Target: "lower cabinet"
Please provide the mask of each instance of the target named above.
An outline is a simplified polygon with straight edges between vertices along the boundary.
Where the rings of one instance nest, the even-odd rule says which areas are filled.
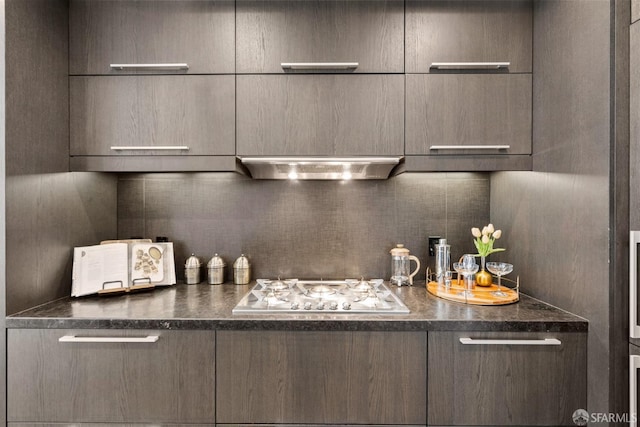
[[[434,332],[429,334],[428,423],[433,426],[468,425],[531,425],[574,426],[572,415],[575,410],[586,407],[586,333],[484,333]]]
[[[7,418],[12,425],[27,426],[37,423],[107,423],[122,425],[129,423],[179,424],[193,423],[212,425],[215,421],[215,331],[86,330],[26,329],[9,329],[8,333],[7,358]]]
[[[392,331],[188,331],[9,329],[7,354],[8,422],[15,427],[82,425],[103,427],[136,425],[245,426],[379,426],[383,425],[428,426],[472,425],[477,426],[571,426],[574,410],[586,407],[586,333],[458,332]]]
[[[361,424],[426,425],[427,332],[307,331],[219,331],[217,335],[216,420],[218,424],[284,423],[301,424]]]

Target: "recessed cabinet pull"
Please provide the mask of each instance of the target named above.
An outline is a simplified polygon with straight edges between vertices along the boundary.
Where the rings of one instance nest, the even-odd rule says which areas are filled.
[[[92,337],[86,336],[81,336],[66,335],[59,338],[58,342],[77,343],[153,343],[158,341],[159,336],[155,335],[151,335],[144,337],[112,337],[104,336],[106,337],[96,336]]]
[[[110,149],[114,151],[141,150],[189,150],[189,146],[111,146]]]
[[[459,340],[462,344],[469,345],[561,345],[561,341],[555,338],[535,339],[483,339],[463,338],[459,338]]]
[[[510,148],[510,145],[431,145],[429,150],[506,150]]]
[[[141,63],[139,64],[110,64],[110,68],[117,70],[133,70],[137,69],[154,70],[188,70],[189,68],[188,63]]]
[[[344,69],[355,69],[359,66],[359,62],[319,62],[315,63],[281,63],[281,67],[284,69],[299,70],[312,70],[316,69],[321,70]]]
[[[430,69],[441,69],[439,70],[447,69],[454,70],[461,69],[459,70],[470,69],[505,69],[510,66],[510,62],[435,62],[430,65]]]

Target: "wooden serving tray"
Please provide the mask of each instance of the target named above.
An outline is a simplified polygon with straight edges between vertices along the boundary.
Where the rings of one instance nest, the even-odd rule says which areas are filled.
[[[465,288],[459,284],[457,279],[453,279],[451,287],[447,290],[443,286],[439,286],[437,282],[432,281],[427,283],[427,288],[428,292],[437,297],[452,301],[475,305],[503,305],[515,303],[519,301],[519,293],[509,288],[502,286],[501,290],[508,296],[500,297],[493,294],[493,292],[498,290],[498,286],[495,284],[485,287],[476,286],[472,291],[474,296],[469,298],[459,294]]]

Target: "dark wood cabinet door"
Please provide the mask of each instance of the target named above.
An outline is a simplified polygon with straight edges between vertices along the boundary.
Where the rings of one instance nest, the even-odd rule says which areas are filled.
[[[520,333],[482,333],[434,332],[429,334],[428,377],[428,425],[540,425],[573,426],[572,414],[577,409],[586,407],[586,333],[550,333],[542,334]],[[560,341],[561,345],[536,345],[526,344],[521,340],[541,340],[546,338],[554,338]],[[499,340],[498,344],[462,344],[460,338]]]
[[[426,424],[426,332],[359,332],[219,331],[217,337],[217,372],[216,417],[218,423],[293,423],[342,424]]]
[[[38,330],[16,329],[8,331],[8,403],[8,420],[14,422],[77,422],[214,423],[215,405],[215,331],[77,330]],[[116,342],[59,342],[62,336],[111,337]],[[157,336],[157,342],[123,342],[122,338],[142,337]]]
[[[406,155],[446,155],[459,154],[468,155],[530,154],[532,121],[531,104],[532,79],[530,74],[508,75],[484,74],[407,74],[406,95]],[[509,146],[501,149],[491,148],[496,146]],[[437,148],[443,146],[453,146],[449,148]],[[465,150],[464,146],[475,146]]]
[[[342,72],[363,72],[402,73],[404,69],[404,2],[400,0],[360,0],[356,1],[294,0],[237,0],[237,42],[236,63],[237,73],[284,73],[281,63],[358,62],[357,68]],[[321,72],[332,72],[331,68]]]
[[[404,75],[348,75],[326,74],[322,75],[247,75],[237,76],[237,155],[402,155],[404,151]]]
[[[233,73],[235,68],[234,62],[235,46],[235,8],[233,0],[174,0],[152,1],[118,0],[70,0],[70,34],[69,71],[71,75],[85,74],[180,73]],[[174,70],[164,67],[143,71],[136,69],[117,70],[109,66],[113,64],[143,64],[188,63],[188,70]]]
[[[533,21],[532,2],[528,0],[439,0],[407,0],[406,9],[406,73],[428,73],[432,63],[451,62],[510,62],[508,72],[532,72],[532,35]]]
[[[234,77],[225,75],[193,75],[189,76],[75,76],[70,78],[70,105],[71,137],[70,150],[72,156],[165,155],[235,155],[235,127],[234,110],[235,98]],[[127,149],[135,146],[144,146],[139,150]],[[170,147],[183,147],[178,149],[170,149]]]

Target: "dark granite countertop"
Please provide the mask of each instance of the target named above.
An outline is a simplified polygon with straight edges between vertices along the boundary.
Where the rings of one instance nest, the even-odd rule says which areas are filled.
[[[121,329],[210,329],[307,330],[399,330],[561,332],[585,332],[588,328],[587,320],[522,294],[519,303],[503,306],[472,306],[443,300],[427,293],[423,282],[412,287],[392,288],[411,310],[411,314],[343,314],[335,313],[232,315],[232,309],[245,293],[249,290],[251,286],[217,285],[179,285],[156,289],[149,292],[119,296],[105,297],[92,296],[79,298],[64,298],[6,317],[7,328]]]

